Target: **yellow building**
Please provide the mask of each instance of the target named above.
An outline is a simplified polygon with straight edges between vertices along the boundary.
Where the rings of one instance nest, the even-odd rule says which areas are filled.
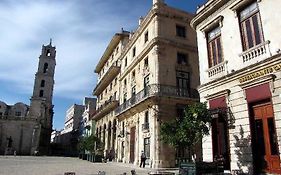
[[[198,62],[196,42],[196,35],[189,25],[193,15],[188,13],[168,6],[161,0],[153,0],[153,5],[151,9],[144,18],[140,18],[138,28],[133,32],[122,31],[114,35],[97,65],[95,71],[98,75],[98,82],[94,90],[93,94],[97,96],[97,112],[93,118],[96,122],[96,133],[105,144],[105,154],[109,159],[113,159],[120,162],[139,164],[142,149],[148,158],[146,164],[153,168],[166,167],[173,167],[177,163],[176,158],[176,151],[167,145],[162,143],[159,136],[159,127],[161,122],[171,120],[182,114],[184,105],[200,100],[196,89],[199,84],[199,77]]]

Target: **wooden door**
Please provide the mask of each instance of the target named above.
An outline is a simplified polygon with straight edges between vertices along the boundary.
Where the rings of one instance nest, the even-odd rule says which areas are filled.
[[[135,155],[135,135],[136,127],[132,127],[130,130],[130,163],[134,163]]]
[[[226,118],[225,114],[218,114],[218,117],[212,119],[212,134],[213,154],[213,159],[216,161],[222,161],[225,170],[230,170],[230,160],[229,147],[228,130]]]
[[[271,103],[266,103],[268,104],[262,104],[253,106],[253,113],[254,117],[252,126],[253,140],[253,154],[255,162],[255,166],[258,171],[260,172],[277,173],[281,173],[280,164],[280,160],[278,147],[276,131],[275,126],[275,122],[273,114],[273,108]]]

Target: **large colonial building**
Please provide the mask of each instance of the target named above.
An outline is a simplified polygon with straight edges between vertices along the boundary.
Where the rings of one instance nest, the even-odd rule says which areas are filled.
[[[38,152],[42,154],[47,154],[51,136],[52,129],[53,111],[52,98],[53,94],[54,78],[55,69],[56,61],[55,59],[56,55],[56,48],[51,44],[42,47],[42,51],[39,60],[38,70],[35,76],[35,81],[34,85],[33,94],[31,98],[31,102],[30,106],[26,105],[22,103],[17,103],[14,105],[8,105],[3,102],[0,102],[0,154],[10,154],[15,151],[19,154],[24,155],[29,155]]]
[[[140,18],[138,28],[133,32],[122,31],[114,35],[103,55],[96,66],[95,71],[98,75],[98,82],[94,90],[93,94],[97,96],[97,112],[93,118],[96,122],[96,133],[101,139],[105,145],[105,155],[113,157],[117,161],[129,163],[139,164],[141,151],[143,150],[148,158],[146,163],[152,168],[176,166],[176,152],[171,148],[161,142],[159,134],[159,127],[161,122],[171,120],[182,114],[183,106],[199,100],[199,96],[196,89],[199,84],[199,78],[197,50],[196,43],[196,35],[189,25],[193,15],[168,6],[161,0],[153,0],[153,4],[152,8],[144,18]]]
[[[281,25],[280,19],[281,9],[281,4],[279,0],[209,0],[206,4],[199,8],[195,17],[190,24],[197,32],[200,68],[200,77],[201,83],[199,90],[201,101],[207,101],[213,114],[213,118],[211,130],[211,135],[207,137],[203,140],[203,161],[223,160],[225,170],[256,174],[263,172],[280,174],[281,126],[281,113],[280,109],[281,99],[281,40],[279,32]]]

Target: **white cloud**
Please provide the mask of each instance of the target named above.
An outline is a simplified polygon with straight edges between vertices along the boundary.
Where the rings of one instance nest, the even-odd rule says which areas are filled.
[[[75,1],[44,1],[22,0],[21,3],[17,1],[4,1],[0,3],[0,61],[0,81],[6,81],[11,86],[18,88],[18,91],[30,95],[33,89],[34,75],[37,70],[38,58],[40,54],[42,44],[48,44],[50,36],[53,38],[53,42],[57,48],[57,62],[55,78],[55,95],[63,97],[79,99],[86,95],[90,95],[96,80],[96,76],[93,71],[96,64],[114,33],[119,31],[122,26],[133,28],[136,24],[137,20],[133,19],[140,14],[133,10],[129,11],[130,7],[124,5],[125,1],[108,1],[95,0]],[[120,9],[115,8],[117,2]],[[126,16],[121,14],[126,12]],[[128,21],[131,21],[128,26]]]

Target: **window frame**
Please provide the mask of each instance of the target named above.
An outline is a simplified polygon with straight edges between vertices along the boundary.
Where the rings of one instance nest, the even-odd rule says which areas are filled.
[[[213,67],[223,62],[224,60],[223,50],[221,36],[221,27],[218,25],[216,25],[216,26],[212,28],[208,31],[206,33],[208,57],[208,62],[209,68]],[[215,49],[215,53],[214,51]]]
[[[178,24],[176,24],[176,36],[183,38],[186,38],[186,26]]]
[[[241,40],[242,47],[243,51],[246,51],[264,42],[263,28],[261,19],[259,7],[257,2],[253,2],[243,6],[240,10],[236,11],[239,19],[239,24]]]

